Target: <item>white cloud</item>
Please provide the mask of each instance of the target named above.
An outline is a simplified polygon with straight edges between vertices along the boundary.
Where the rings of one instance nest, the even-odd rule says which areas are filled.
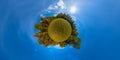
[[[58,49],[64,49],[64,47],[60,47],[59,43],[58,45],[54,46],[49,46],[46,48],[51,48],[52,47]]]
[[[64,3],[63,0],[59,0],[56,4],[50,5],[48,8],[48,10],[52,10],[61,9],[62,10],[66,8]]]
[[[53,11],[57,11],[57,13],[61,11],[64,11],[66,8],[65,4],[63,0],[58,0],[58,2],[56,3],[54,3],[49,6],[47,6],[49,7],[41,12],[44,14],[39,15],[43,17],[43,16],[46,17],[43,15],[49,13]]]
[[[57,2],[57,7],[58,5],[61,9],[65,9],[65,5],[63,1],[64,0],[59,0],[58,4]]]

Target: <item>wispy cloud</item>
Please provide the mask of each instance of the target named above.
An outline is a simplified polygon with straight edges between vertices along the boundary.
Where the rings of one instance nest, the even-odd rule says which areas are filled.
[[[55,15],[61,11],[67,10],[66,9],[66,8],[65,4],[63,0],[58,0],[58,2],[56,3],[52,3],[54,4],[49,5],[47,9],[43,10],[41,15],[39,16],[44,17],[45,17],[45,14],[47,14],[51,12],[55,12]]]
[[[48,10],[52,10],[61,9],[61,10],[66,9],[65,5],[63,1],[64,0],[59,0],[56,4],[50,5],[48,8]]]

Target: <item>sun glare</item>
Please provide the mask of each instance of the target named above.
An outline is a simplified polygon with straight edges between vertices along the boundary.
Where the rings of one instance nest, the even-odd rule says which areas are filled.
[[[73,6],[71,7],[70,8],[70,13],[75,13],[76,12],[76,8],[77,7]]]

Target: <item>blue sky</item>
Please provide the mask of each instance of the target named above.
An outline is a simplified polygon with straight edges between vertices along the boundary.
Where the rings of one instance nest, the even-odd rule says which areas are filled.
[[[120,0],[4,0],[0,0],[0,60],[120,60],[120,14]],[[33,37],[33,35],[36,31],[34,28],[34,24],[40,21],[40,17],[42,14],[46,16],[50,15],[51,14],[55,12],[55,13],[59,12],[63,12],[68,13],[74,18],[79,34],[79,36],[82,40],[81,47],[79,50],[71,47],[72,46],[68,46],[63,49],[59,49],[59,47],[52,47],[46,48],[42,45],[39,45],[37,42],[37,38]],[[76,12],[72,13],[70,12],[70,8],[73,6],[77,7],[76,8]],[[59,5],[60,1],[62,1],[61,5],[60,3]],[[51,7],[52,9],[49,8]]]

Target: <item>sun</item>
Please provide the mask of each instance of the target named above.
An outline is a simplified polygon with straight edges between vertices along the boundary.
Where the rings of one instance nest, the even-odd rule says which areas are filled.
[[[76,6],[71,6],[69,12],[71,13],[75,13],[77,9],[76,10]]]

